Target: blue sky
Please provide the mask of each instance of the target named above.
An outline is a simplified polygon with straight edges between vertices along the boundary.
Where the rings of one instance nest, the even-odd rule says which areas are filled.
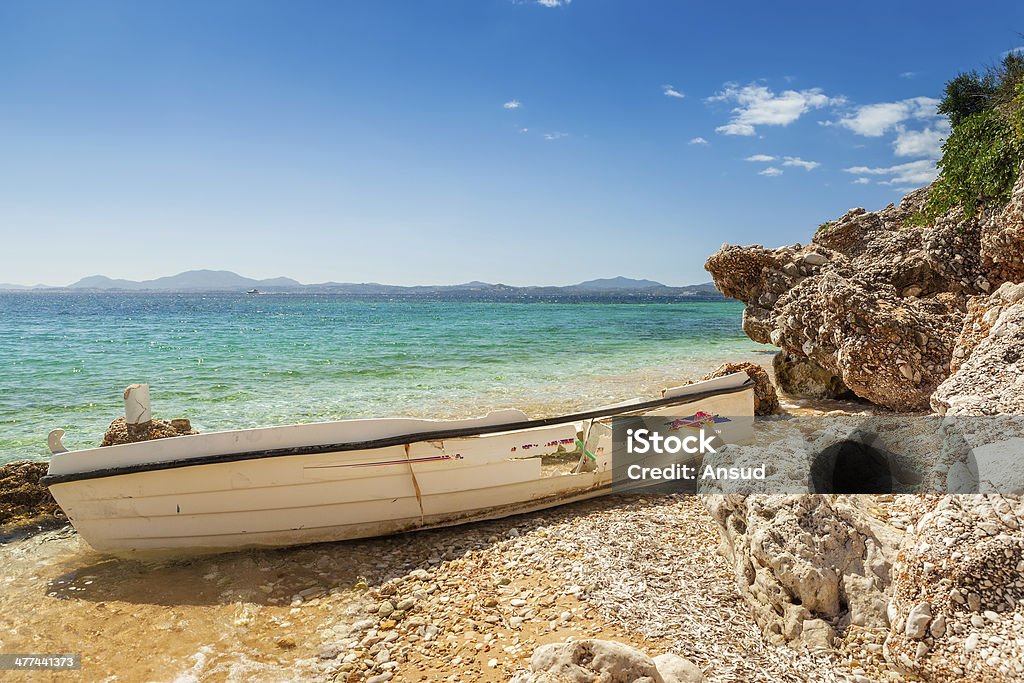
[[[0,232],[0,282],[65,284],[94,273],[143,280],[194,268],[224,268],[253,277],[291,276],[303,281],[375,281],[401,284],[485,281],[515,284],[562,284],[620,274],[682,284],[708,280],[702,261],[723,242],[777,245],[808,240],[820,223],[856,206],[879,208],[929,180],[947,124],[933,112],[945,81],[961,70],[985,66],[1024,42],[1024,2],[991,2],[977,12],[962,2],[754,3],[469,0],[441,2],[56,2],[0,2]]]

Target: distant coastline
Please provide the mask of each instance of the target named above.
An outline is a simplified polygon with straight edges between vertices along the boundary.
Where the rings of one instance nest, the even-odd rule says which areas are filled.
[[[597,279],[566,286],[516,286],[476,281],[451,285],[421,285],[409,286],[374,283],[331,282],[304,284],[290,278],[252,279],[224,270],[191,270],[172,276],[140,281],[114,279],[100,275],[87,277],[66,286],[29,286],[0,283],[0,292],[69,292],[208,293],[241,292],[276,294],[299,293],[305,294],[318,293],[374,297],[380,296],[405,298],[418,297],[458,300],[494,300],[569,299],[576,298],[626,300],[719,299],[725,298],[711,282],[675,287],[654,281],[621,277]]]

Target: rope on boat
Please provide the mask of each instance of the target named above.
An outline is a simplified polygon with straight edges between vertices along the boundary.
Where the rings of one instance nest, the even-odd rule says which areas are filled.
[[[583,442],[578,438],[576,438],[576,443],[579,449],[588,457],[595,462],[597,460],[596,456],[588,450]]]

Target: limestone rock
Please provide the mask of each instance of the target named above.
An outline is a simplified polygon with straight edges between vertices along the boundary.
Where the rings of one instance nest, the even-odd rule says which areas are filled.
[[[1018,177],[1009,202],[995,218],[985,221],[982,227],[981,238],[981,249],[982,265],[989,279],[996,284],[1008,281],[1013,282],[1024,282],[1024,172]]]
[[[910,611],[907,616],[905,628],[905,634],[908,639],[917,640],[921,640],[928,632],[928,627],[931,621],[931,605],[926,601],[922,601],[915,605]]]
[[[1024,283],[1018,284],[1008,282],[1003,284],[989,296],[972,297],[968,302],[966,315],[958,338],[954,346],[951,364],[951,372],[955,373],[971,354],[981,341],[988,337],[996,321],[1006,308],[1018,304],[1024,304]]]
[[[696,665],[680,655],[667,653],[652,658],[658,671],[666,683],[701,683],[704,679],[703,673]]]
[[[189,420],[180,418],[173,420],[169,423],[162,420],[155,419],[148,423],[140,425],[128,425],[123,416],[112,421],[106,432],[100,445],[104,447],[115,445],[194,434],[199,433],[192,429]]]
[[[532,674],[546,676],[529,679],[530,683],[543,683],[558,681],[569,683],[666,683],[652,659],[641,651],[617,642],[592,639],[583,639],[575,641],[546,644],[536,649],[531,659]]]
[[[929,681],[1018,681],[1024,679],[1024,640],[1018,640],[1024,619],[1024,500],[1016,496],[956,495],[933,497],[928,508],[904,538],[892,571],[891,604],[892,623],[885,645],[886,658],[905,672]]]
[[[776,383],[782,392],[791,396],[806,398],[833,399],[840,398],[850,393],[840,377],[809,358],[782,350],[773,357],[773,367]]]
[[[781,388],[796,395],[827,395],[844,385],[861,398],[900,411],[928,409],[931,393],[949,375],[954,341],[960,332],[969,297],[987,293],[998,280],[982,265],[982,230],[1006,217],[991,211],[967,220],[957,208],[923,228],[908,221],[927,199],[927,189],[908,194],[898,207],[891,205],[876,213],[857,208],[820,229],[809,246],[795,245],[774,249],[725,245],[704,264],[722,293],[745,302],[743,329],[755,341],[776,345],[788,353],[777,362],[784,371],[776,374]],[[820,378],[808,387],[799,374],[790,381],[785,366],[796,366],[796,359],[809,359]],[[1018,192],[1024,202],[1023,185]]]
[[[723,543],[719,551],[732,563],[740,592],[769,641],[780,644],[790,642],[816,647],[830,647],[835,631],[852,624],[871,628],[887,625],[885,590],[896,545],[892,532],[865,514],[862,497],[817,495],[708,495],[703,500],[718,524]]]
[[[957,344],[962,356],[966,356],[955,372],[938,387],[931,398],[931,406],[938,413],[948,415],[973,415],[1024,414],[1024,285],[1004,285],[994,295],[983,302],[976,301]]]
[[[63,518],[63,514],[47,488],[40,483],[40,478],[46,475],[48,467],[47,462],[19,461],[0,466],[0,525],[40,517],[56,517]]]
[[[759,365],[749,362],[740,363],[725,363],[712,372],[704,376],[701,380],[707,380],[739,372],[746,372],[749,377],[754,380],[754,410],[756,415],[769,415],[778,412],[780,405],[776,391],[767,372]]]

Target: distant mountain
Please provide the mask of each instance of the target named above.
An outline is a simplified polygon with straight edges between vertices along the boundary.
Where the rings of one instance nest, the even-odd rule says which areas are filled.
[[[590,280],[569,286],[574,289],[593,291],[615,291],[628,290],[635,291],[657,287],[666,287],[666,285],[655,281],[643,279],[633,279],[621,276],[611,278],[605,278]]]
[[[39,284],[30,286],[6,283],[0,283],[0,291],[20,291],[38,289],[48,289],[48,286]]]
[[[18,291],[31,289],[89,291],[224,292],[243,292],[254,289],[267,293],[324,293],[357,296],[399,298],[429,297],[456,300],[531,300],[556,298],[566,300],[612,299],[626,301],[650,299],[722,298],[711,282],[674,288],[652,280],[626,278],[622,276],[591,280],[568,286],[531,286],[521,287],[476,281],[452,285],[429,285],[405,286],[370,283],[327,282],[307,285],[290,278],[251,279],[225,270],[194,270],[171,276],[141,281],[111,278],[101,275],[89,276],[63,288],[29,287],[18,285],[0,285],[0,290]]]
[[[283,277],[259,280],[244,277],[230,271],[216,270],[192,270],[172,276],[163,277],[151,280],[137,281],[114,279],[99,275],[84,278],[70,285],[69,289],[91,289],[145,291],[241,291],[254,288],[275,291],[300,289],[304,286],[295,280]]]
[[[687,290],[696,293],[704,293],[712,295],[723,296],[712,281],[698,284],[683,286],[681,289]]]
[[[83,278],[67,287],[71,289],[135,289],[139,288],[140,283],[124,279],[112,279],[108,277],[100,275],[96,275]]]

